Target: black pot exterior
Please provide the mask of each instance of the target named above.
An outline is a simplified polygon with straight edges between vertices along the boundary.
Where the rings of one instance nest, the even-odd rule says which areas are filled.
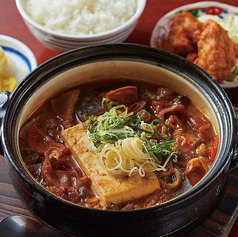
[[[225,180],[224,173],[222,173],[200,191],[200,192],[172,205],[164,207],[153,207],[134,212],[135,211],[128,212],[100,211],[84,208],[75,208],[75,205],[66,205],[70,203],[64,203],[53,196],[48,196],[42,195],[24,182],[15,170],[11,166],[10,171],[14,187],[29,210],[40,220],[51,227],[58,230],[73,236],[84,237],[108,237],[112,236],[119,237],[123,236],[156,237],[167,235],[172,236],[181,236],[184,232],[189,230],[206,217],[215,205],[218,199],[218,195],[223,186]]]
[[[71,51],[61,55],[41,65],[26,78],[17,88],[13,94],[7,108],[3,124],[2,140],[7,162],[9,163],[10,171],[15,188],[26,205],[35,216],[48,225],[56,229],[74,236],[106,236],[152,236],[175,235],[193,227],[194,224],[200,221],[207,215],[216,202],[225,181],[226,174],[230,166],[236,134],[235,115],[231,104],[228,98],[222,89],[203,71],[189,62],[179,57],[163,51],[146,47],[134,45],[105,45],[83,48]],[[213,101],[218,109],[217,113],[222,112],[220,116],[220,126],[225,137],[223,139],[224,146],[220,150],[219,156],[215,166],[211,172],[195,187],[191,190],[183,195],[167,203],[144,209],[133,211],[109,211],[97,210],[81,207],[63,200],[51,194],[43,188],[39,186],[35,180],[30,176],[21,160],[18,145],[18,138],[17,134],[19,119],[24,108],[26,100],[33,96],[32,93],[40,85],[48,82],[53,77],[69,67],[86,64],[93,60],[113,60],[118,59],[126,61],[131,60],[156,65],[183,73],[192,78],[190,82],[198,83],[203,91],[207,92],[207,96]]]

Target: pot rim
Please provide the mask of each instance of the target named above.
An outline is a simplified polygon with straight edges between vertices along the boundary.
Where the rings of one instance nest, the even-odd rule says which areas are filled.
[[[219,159],[223,161],[219,165],[220,170],[214,170],[207,175],[206,179],[202,179],[198,184],[186,192],[173,199],[156,206],[149,207],[131,211],[116,211],[92,209],[99,212],[116,213],[129,213],[130,216],[133,213],[145,212],[146,209],[149,212],[159,209],[174,206],[186,200],[190,200],[193,196],[197,194],[219,176],[220,176],[223,171],[227,172],[230,164],[233,149],[235,142],[236,127],[235,122],[235,113],[228,97],[220,86],[204,71],[195,65],[185,59],[178,56],[159,49],[155,49],[150,47],[132,44],[108,44],[104,45],[90,46],[76,49],[70,51],[57,56],[40,65],[22,81],[11,95],[2,125],[2,141],[5,154],[11,165],[22,179],[34,190],[44,197],[55,202],[59,202],[62,206],[76,208],[86,211],[91,208],[81,206],[65,200],[51,193],[38,183],[34,178],[30,176],[28,170],[24,167],[19,159],[21,164],[20,168],[14,159],[16,153],[13,149],[9,149],[12,145],[7,135],[10,124],[16,123],[16,118],[11,116],[12,111],[18,107],[21,106],[24,101],[24,97],[29,97],[31,89],[35,86],[42,84],[42,78],[50,78],[57,74],[56,71],[60,68],[62,73],[63,72],[62,68],[74,67],[74,64],[79,66],[78,62],[85,63],[89,62],[93,58],[95,59],[106,56],[116,60],[119,55],[124,61],[131,60],[134,56],[138,60],[144,62],[155,62],[162,59],[167,62],[176,64],[177,69],[180,67],[184,69],[187,67],[192,71],[186,72],[191,75],[201,77],[203,89],[205,89],[209,87],[213,94],[216,93],[226,108],[225,112],[228,117],[230,122],[229,127],[231,137],[224,148],[220,158]],[[19,138],[15,137],[14,141]],[[117,53],[117,57],[113,56]],[[139,55],[143,53],[143,57]]]

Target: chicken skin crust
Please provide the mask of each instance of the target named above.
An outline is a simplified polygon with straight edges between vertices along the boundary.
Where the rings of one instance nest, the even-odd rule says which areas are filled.
[[[194,61],[194,63],[203,69],[217,81],[224,80],[231,72],[237,61],[236,44],[228,37],[228,32],[222,28],[219,24],[212,20],[207,20],[204,24],[202,33],[198,42],[198,57]]]
[[[179,55],[185,57],[188,53],[192,53],[197,52],[197,42],[199,41],[201,32],[203,28],[203,24],[197,20],[198,19],[191,14],[192,13],[187,12],[183,12],[176,15],[171,24],[170,29],[169,35],[162,40],[162,49]]]

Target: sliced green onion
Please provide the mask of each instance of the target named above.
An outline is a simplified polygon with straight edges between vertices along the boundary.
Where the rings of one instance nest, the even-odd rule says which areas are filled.
[[[128,113],[128,108],[124,105],[118,105],[117,103],[104,98],[101,104],[108,106],[109,111],[98,117],[96,116],[90,116],[86,122],[89,138],[93,144],[96,150],[100,152],[104,148],[106,144],[118,145],[123,140],[127,138],[133,138],[138,137],[144,142],[145,150],[147,149],[152,159],[159,165],[163,162],[162,157],[167,157],[166,164],[168,160],[172,157],[174,162],[177,162],[178,152],[176,142],[175,140],[169,141],[171,138],[171,134],[169,128],[169,126],[162,121],[158,119],[154,119],[150,124],[146,124],[141,120],[141,116],[138,114]],[[167,127],[168,131],[168,137],[162,136],[156,129],[155,123],[159,123]],[[158,143],[158,140],[150,138],[152,137],[156,137],[160,140],[166,141]]]

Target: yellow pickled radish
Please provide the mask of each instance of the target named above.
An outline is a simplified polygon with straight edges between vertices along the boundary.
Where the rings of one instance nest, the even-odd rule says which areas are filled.
[[[16,78],[10,74],[13,72],[11,60],[10,59],[5,53],[1,46],[0,47],[0,92],[4,91],[8,91],[12,92],[18,84]]]
[[[0,45],[0,73],[1,73],[6,69],[7,65],[7,58],[4,51]]]
[[[8,91],[13,92],[13,91],[17,85],[17,79],[16,81],[15,77],[11,76],[10,77],[5,79],[1,78],[0,77],[1,91]]]

